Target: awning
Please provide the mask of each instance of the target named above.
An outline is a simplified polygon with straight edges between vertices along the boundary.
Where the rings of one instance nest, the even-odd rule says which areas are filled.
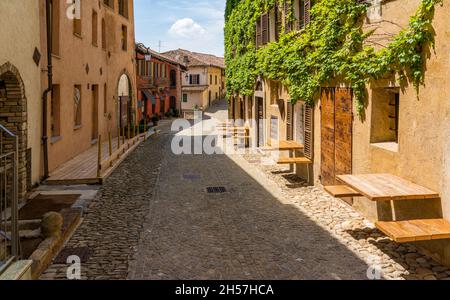
[[[152,104],[156,104],[156,99],[153,95],[149,90],[143,89],[142,91],[144,95],[147,99],[147,100],[151,100],[152,102]]]

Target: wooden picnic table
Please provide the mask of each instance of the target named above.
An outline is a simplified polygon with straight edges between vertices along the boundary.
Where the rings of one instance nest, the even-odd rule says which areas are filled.
[[[390,174],[367,174],[363,175],[341,175],[336,177],[342,182],[369,199],[373,201],[384,201],[407,200],[434,199],[439,198],[439,194],[433,191],[397,176]]]

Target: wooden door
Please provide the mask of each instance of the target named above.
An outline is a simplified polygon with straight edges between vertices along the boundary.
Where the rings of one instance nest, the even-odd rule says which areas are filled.
[[[335,94],[335,166],[335,174],[337,175],[352,174],[352,125],[353,121],[352,106],[352,93],[351,89],[343,88],[337,88]]]
[[[321,177],[323,185],[332,185],[337,184],[336,175],[349,174],[352,172],[352,91],[349,89],[335,88],[323,88],[321,98]]]
[[[121,128],[122,128],[128,125],[129,119],[129,105],[130,100],[128,96],[120,96],[119,99],[120,99],[119,104],[120,102],[120,124],[119,124]]]
[[[321,177],[323,185],[333,185],[335,180],[334,164],[335,152],[335,132],[334,121],[335,117],[334,102],[334,89],[327,89],[323,88],[321,96]]]
[[[257,113],[256,117],[257,121],[257,140],[258,144],[257,147],[261,147],[264,146],[264,115],[263,98],[256,97]]]

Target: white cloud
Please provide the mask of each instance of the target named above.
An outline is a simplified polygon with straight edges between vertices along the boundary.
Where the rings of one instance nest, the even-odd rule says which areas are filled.
[[[204,35],[206,31],[203,27],[190,18],[185,18],[178,20],[173,24],[169,30],[169,34],[174,37],[189,38],[197,38]]]

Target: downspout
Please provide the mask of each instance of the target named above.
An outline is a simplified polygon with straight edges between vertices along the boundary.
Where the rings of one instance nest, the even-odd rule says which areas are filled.
[[[48,84],[47,89],[43,92],[42,101],[43,120],[42,124],[43,136],[42,134],[43,153],[44,173],[43,180],[48,179],[49,175],[48,149],[48,115],[48,94],[52,92],[53,81],[52,64],[52,21],[51,17],[52,11],[52,5],[51,0],[46,0],[46,28],[47,50],[47,60],[48,64],[47,68]]]

